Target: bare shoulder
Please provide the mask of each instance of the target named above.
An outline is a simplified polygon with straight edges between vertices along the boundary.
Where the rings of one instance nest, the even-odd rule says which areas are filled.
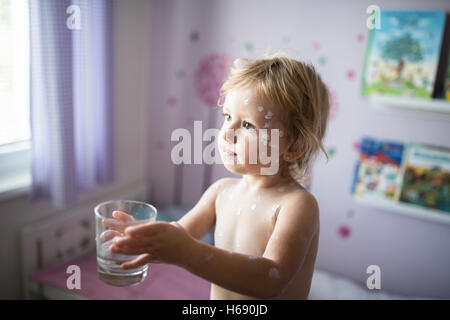
[[[283,198],[282,203],[282,207],[279,214],[281,219],[292,224],[302,224],[305,228],[308,224],[310,231],[314,234],[319,228],[319,206],[317,201],[313,194],[312,194],[307,190],[303,188],[299,188],[286,194]]]
[[[312,193],[311,193],[307,190],[303,188],[302,189],[298,189],[292,192],[288,193],[286,201],[290,203],[299,205],[302,207],[307,207],[310,209],[314,209],[314,212],[318,214],[319,207],[316,199]]]

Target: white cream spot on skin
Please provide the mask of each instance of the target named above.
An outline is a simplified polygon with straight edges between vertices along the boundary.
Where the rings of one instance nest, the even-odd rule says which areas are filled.
[[[205,260],[208,261],[209,261],[213,258],[214,254],[210,253],[212,254],[210,254],[206,256],[205,255]]]
[[[251,210],[255,210],[256,208],[256,203],[253,203],[251,206]]]
[[[258,106],[257,108],[259,112],[262,112],[264,109],[264,107],[262,106]]]
[[[244,104],[247,105],[249,104],[249,99],[248,98],[244,100]]]
[[[280,276],[279,272],[277,268],[274,267],[270,269],[269,272],[269,277],[279,279],[280,277]]]
[[[268,111],[265,116],[265,119],[271,119],[273,115],[271,111]]]
[[[279,204],[276,204],[272,206],[272,211],[276,212],[277,210],[280,206]]]

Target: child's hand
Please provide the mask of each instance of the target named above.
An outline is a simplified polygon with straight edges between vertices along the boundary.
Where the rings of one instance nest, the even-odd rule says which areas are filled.
[[[133,261],[122,264],[122,268],[129,269],[144,265],[150,262],[171,264],[183,266],[186,262],[192,246],[196,240],[191,236],[176,222],[169,223],[165,222],[150,222],[145,224],[136,226],[129,227],[125,229],[125,237],[119,237],[114,240],[111,249],[112,253],[117,253],[135,255],[141,255]]]
[[[103,219],[102,222],[103,226],[111,229],[104,231],[100,236],[100,240],[102,243],[111,239],[117,236],[123,236],[124,230],[128,227],[136,224],[136,220],[132,216],[121,211],[114,211],[112,215],[114,219]]]
[[[108,227],[113,229],[121,233],[123,233],[125,229],[129,226],[136,225],[134,224],[138,223],[134,218],[134,217],[124,212],[120,211],[114,211],[112,215],[114,219],[103,219],[102,222],[104,227]]]

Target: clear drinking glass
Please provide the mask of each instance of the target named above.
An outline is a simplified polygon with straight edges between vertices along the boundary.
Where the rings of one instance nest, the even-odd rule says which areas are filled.
[[[110,200],[99,204],[95,207],[96,233],[97,266],[99,278],[106,283],[116,286],[127,286],[137,284],[143,281],[147,274],[147,265],[142,266],[134,269],[125,270],[120,267],[122,263],[135,259],[139,255],[129,255],[112,253],[110,250],[114,238],[124,236],[124,230],[129,226],[143,224],[151,221],[155,221],[157,216],[157,209],[153,206],[144,202],[129,200]],[[126,222],[115,218],[112,215],[114,211],[121,211],[129,215]]]

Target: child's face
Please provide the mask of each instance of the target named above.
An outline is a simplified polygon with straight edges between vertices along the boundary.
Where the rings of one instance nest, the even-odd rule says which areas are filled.
[[[278,174],[279,162],[283,153],[288,147],[285,129],[281,121],[280,112],[280,108],[259,96],[256,90],[252,90],[252,88],[238,88],[228,93],[225,100],[223,107],[224,122],[220,132],[218,144],[221,156],[225,166],[229,171],[239,174],[261,174],[261,168],[273,168],[276,161],[276,172],[273,174]],[[277,142],[276,136],[271,134],[271,129],[278,129],[279,137]],[[263,154],[260,148],[259,139],[264,147],[268,150]],[[265,163],[261,163],[261,154],[267,155]],[[269,157],[270,163],[266,164]],[[252,152],[252,158],[250,158],[250,152]],[[228,154],[227,150],[233,152]],[[263,129],[266,129],[266,135]]]

